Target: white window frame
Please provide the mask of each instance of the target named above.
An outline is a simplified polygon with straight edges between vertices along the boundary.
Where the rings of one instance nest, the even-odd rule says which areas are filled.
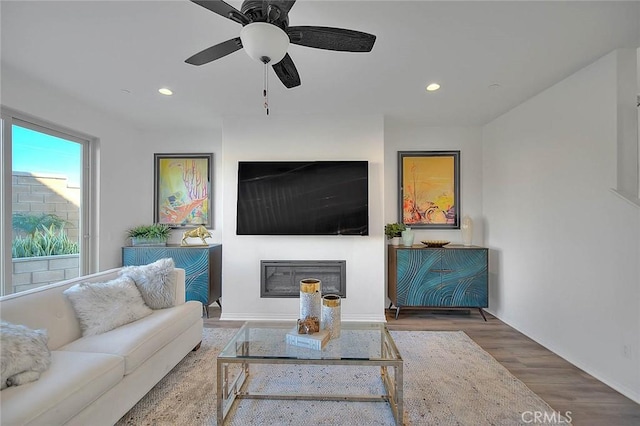
[[[98,138],[4,107],[0,107],[0,130],[2,134],[0,141],[0,150],[2,157],[0,164],[0,186],[2,193],[0,200],[0,243],[0,267],[2,271],[0,291],[2,295],[12,294],[12,266],[11,249],[12,225],[11,221],[12,207],[12,126],[16,125],[78,143],[82,145],[83,164],[81,178],[81,205],[80,230],[83,237],[79,239],[80,253],[80,275],[96,272],[98,268],[98,250],[97,233],[98,227],[97,172],[96,168],[99,142]]]

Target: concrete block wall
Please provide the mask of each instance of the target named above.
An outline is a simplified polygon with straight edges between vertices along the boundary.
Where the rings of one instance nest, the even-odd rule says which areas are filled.
[[[54,214],[68,222],[65,226],[65,232],[72,241],[79,242],[80,198],[80,186],[71,186],[66,176],[40,174],[25,172],[12,172],[12,204],[13,212],[28,213],[38,215],[50,213]]]
[[[79,254],[72,255],[47,256],[31,258],[21,258],[12,260],[12,284],[14,293],[42,286],[47,284],[77,277],[79,276]]]

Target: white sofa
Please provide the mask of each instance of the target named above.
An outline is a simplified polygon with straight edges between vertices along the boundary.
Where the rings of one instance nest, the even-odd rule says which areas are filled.
[[[19,386],[8,387],[0,392],[0,422],[2,426],[25,425],[113,425],[182,359],[201,342],[203,326],[201,302],[192,301],[185,302],[185,274],[183,269],[175,269],[176,296],[173,307],[155,310],[151,315],[102,334],[83,337],[74,309],[63,291],[76,283],[108,281],[118,276],[119,268],[58,283],[0,298],[0,315],[2,320],[34,329],[47,329],[49,337],[48,346],[51,351],[51,365],[37,381]]]

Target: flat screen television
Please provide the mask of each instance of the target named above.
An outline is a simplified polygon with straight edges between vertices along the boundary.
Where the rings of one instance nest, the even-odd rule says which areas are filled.
[[[368,235],[368,161],[241,161],[238,165],[237,235]]]

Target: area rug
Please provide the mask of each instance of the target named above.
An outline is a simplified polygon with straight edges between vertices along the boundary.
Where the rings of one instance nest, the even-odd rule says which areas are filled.
[[[554,414],[554,410],[466,335],[462,332],[392,331],[391,333],[404,360],[404,425],[524,425],[532,423],[533,413]],[[216,356],[237,329],[205,329],[201,349],[189,354],[135,406],[119,421],[116,425],[216,425]],[[393,425],[394,419],[388,404],[381,402],[258,400],[238,400],[226,419],[225,425]],[[260,386],[263,391],[281,392],[290,382],[305,383],[307,393],[321,393],[327,386],[349,390],[340,393],[383,393],[383,386],[376,368],[335,366],[321,367],[279,365],[275,366],[252,366],[252,385]],[[559,419],[563,425],[569,424],[566,419]]]

